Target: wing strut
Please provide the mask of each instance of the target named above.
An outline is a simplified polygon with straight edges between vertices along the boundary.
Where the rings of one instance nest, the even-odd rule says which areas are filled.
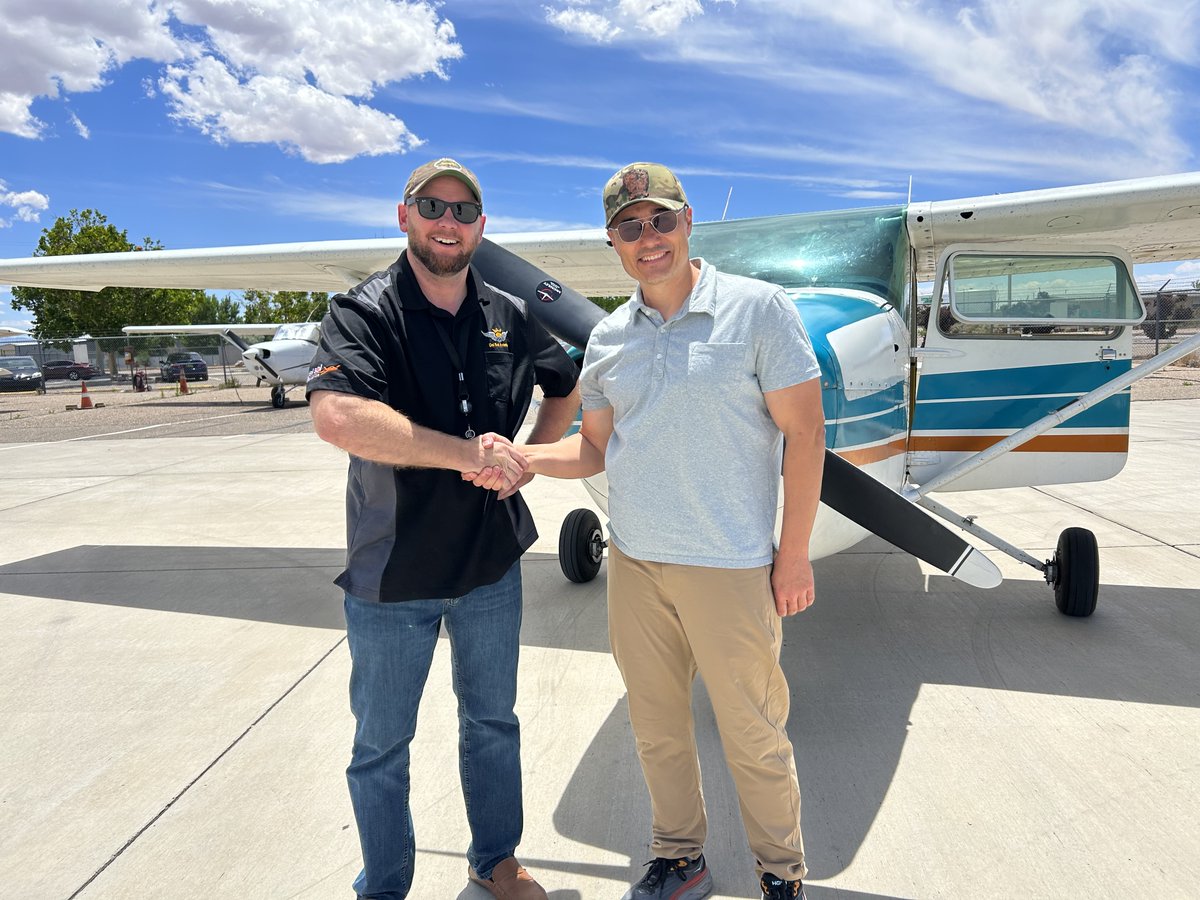
[[[1080,413],[1176,360],[1200,348],[1200,334],[1197,334],[1091,391],[1059,410],[1054,411],[988,448],[970,457],[921,485],[910,485],[903,490],[903,495],[916,502],[927,494],[943,487]]]

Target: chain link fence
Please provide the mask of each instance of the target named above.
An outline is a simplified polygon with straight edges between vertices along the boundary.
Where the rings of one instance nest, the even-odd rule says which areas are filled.
[[[1169,283],[1153,293],[1146,292],[1141,295],[1147,311],[1146,319],[1135,328],[1133,346],[1135,360],[1147,359],[1196,334],[1200,329],[1200,292],[1190,284],[1180,290],[1172,290]],[[1192,354],[1180,361],[1181,365],[1200,366],[1200,354]]]

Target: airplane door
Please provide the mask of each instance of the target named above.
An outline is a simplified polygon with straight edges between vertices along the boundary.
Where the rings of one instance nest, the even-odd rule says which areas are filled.
[[[1085,253],[958,245],[947,249],[939,266],[937,303],[932,303],[923,345],[913,349],[919,366],[907,464],[911,483],[921,484],[1130,369],[1132,362],[1132,327],[1146,314],[1120,250]],[[941,488],[949,491],[1102,480],[1119,472],[1127,457],[1130,397],[1128,388]]]

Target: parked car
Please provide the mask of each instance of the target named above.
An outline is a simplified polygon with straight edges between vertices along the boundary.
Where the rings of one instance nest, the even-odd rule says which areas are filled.
[[[73,381],[84,380],[102,375],[101,371],[89,363],[83,363],[68,359],[46,361],[42,366],[42,371],[46,380],[55,379],[68,379]]]
[[[208,381],[208,366],[198,352],[170,352],[160,366],[160,376],[163,381],[177,382],[181,373],[185,375],[188,380]]]
[[[0,391],[44,391],[44,375],[33,358],[28,356],[0,356]]]

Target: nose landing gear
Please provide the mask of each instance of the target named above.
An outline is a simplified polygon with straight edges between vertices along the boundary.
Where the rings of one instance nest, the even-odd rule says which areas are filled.
[[[603,536],[599,519],[591,509],[579,508],[570,512],[564,520],[559,534],[559,562],[564,575],[572,582],[585,583],[594,579],[599,571],[606,543]]]

